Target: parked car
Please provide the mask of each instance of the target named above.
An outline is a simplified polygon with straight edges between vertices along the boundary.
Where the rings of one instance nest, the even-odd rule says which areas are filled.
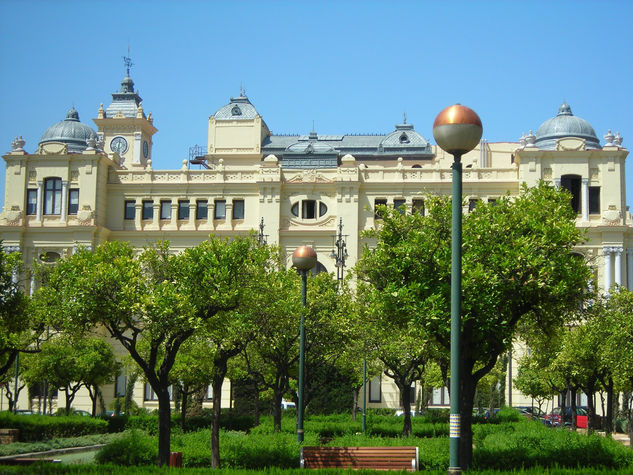
[[[543,419],[546,413],[537,407],[531,406],[515,406],[514,409],[516,409],[524,416],[530,419]]]
[[[291,401],[287,401],[283,399],[282,400],[281,406],[283,410],[290,409],[294,409],[296,408],[296,404],[295,403]]]
[[[545,415],[545,424],[552,426],[571,426],[572,416],[572,408],[566,405],[564,415],[563,417],[561,413],[563,408],[558,407],[553,409],[551,413]],[[576,421],[576,426],[579,428],[587,428],[587,408],[583,406],[578,406],[576,409],[577,416]]]
[[[405,412],[404,410],[396,410],[395,412],[395,416],[401,417],[404,416]],[[410,411],[410,416],[413,417],[416,415],[415,411],[413,410]]]

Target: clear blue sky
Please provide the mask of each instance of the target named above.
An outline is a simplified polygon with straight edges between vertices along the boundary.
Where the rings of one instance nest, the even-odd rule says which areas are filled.
[[[9,152],[11,139],[20,134],[27,140],[26,151],[34,152],[43,130],[63,118],[73,104],[79,112],[81,121],[92,126],[100,103],[109,104],[124,75],[123,59],[129,43],[134,64],[131,75],[140,93],[146,113],[152,111],[158,131],[154,140],[154,168],[179,168],[191,145],[207,143],[207,118],[243,88],[274,133],[308,133],[314,122],[317,133],[385,133],[401,122],[403,113],[421,134],[432,141],[432,123],[439,110],[458,101],[476,110],[484,122],[484,138],[490,141],[513,141],[554,115],[563,99],[571,105],[573,113],[591,122],[602,143],[607,129],[623,134],[625,147],[633,148],[633,1],[466,1],[440,2],[362,1],[289,2],[273,1],[179,2],[153,1],[0,1],[0,152]],[[628,157],[627,203],[633,206],[633,158]],[[0,161],[0,205],[4,203],[4,161]]]

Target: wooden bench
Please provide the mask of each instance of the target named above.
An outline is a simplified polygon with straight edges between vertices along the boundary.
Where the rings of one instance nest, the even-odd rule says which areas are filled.
[[[341,468],[387,470],[398,470],[417,471],[419,467],[419,458],[418,447],[341,447],[319,446],[305,446],[301,448],[300,468]]]

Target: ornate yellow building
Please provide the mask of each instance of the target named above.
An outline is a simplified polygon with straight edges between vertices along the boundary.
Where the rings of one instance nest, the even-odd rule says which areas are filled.
[[[405,120],[385,135],[274,135],[248,98],[242,94],[217,110],[208,120],[208,149],[172,170],[155,170],[152,165],[152,137],[157,131],[151,114],[146,114],[128,72],[110,105],[98,108],[94,122],[96,130],[80,122],[77,111],[71,109],[65,119],[47,128],[37,146],[27,153],[24,140],[16,138],[6,156],[6,202],[0,218],[0,237],[6,250],[22,252],[26,264],[36,259],[51,261],[69,254],[79,245],[93,247],[106,240],[126,240],[139,247],[156,240],[169,240],[176,249],[194,245],[211,234],[229,236],[259,230],[269,243],[279,244],[289,258],[298,245],[310,245],[318,252],[319,268],[337,273],[333,244],[340,224],[345,237],[348,267],[356,263],[361,247],[360,232],[375,225],[374,207],[381,204],[423,209],[426,195],[450,193],[452,157],[427,141]],[[595,266],[596,284],[606,292],[615,283],[633,288],[633,221],[625,202],[625,160],[628,154],[619,135],[605,134],[603,146],[589,123],[574,115],[565,102],[554,116],[518,141],[490,143],[483,139],[476,149],[464,156],[463,190],[466,206],[474,207],[478,200],[493,200],[507,193],[518,194],[522,183],[534,186],[540,179],[571,190],[573,207],[578,211],[577,226],[587,230],[588,240],[577,249]],[[374,381],[370,393],[371,405],[399,406],[396,387]],[[446,404],[446,394],[439,389],[434,395],[433,404]]]

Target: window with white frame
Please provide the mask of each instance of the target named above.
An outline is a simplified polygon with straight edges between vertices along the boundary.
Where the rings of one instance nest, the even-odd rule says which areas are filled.
[[[62,186],[62,182],[61,178],[46,178],[44,181],[44,214],[49,215],[61,214]]]

